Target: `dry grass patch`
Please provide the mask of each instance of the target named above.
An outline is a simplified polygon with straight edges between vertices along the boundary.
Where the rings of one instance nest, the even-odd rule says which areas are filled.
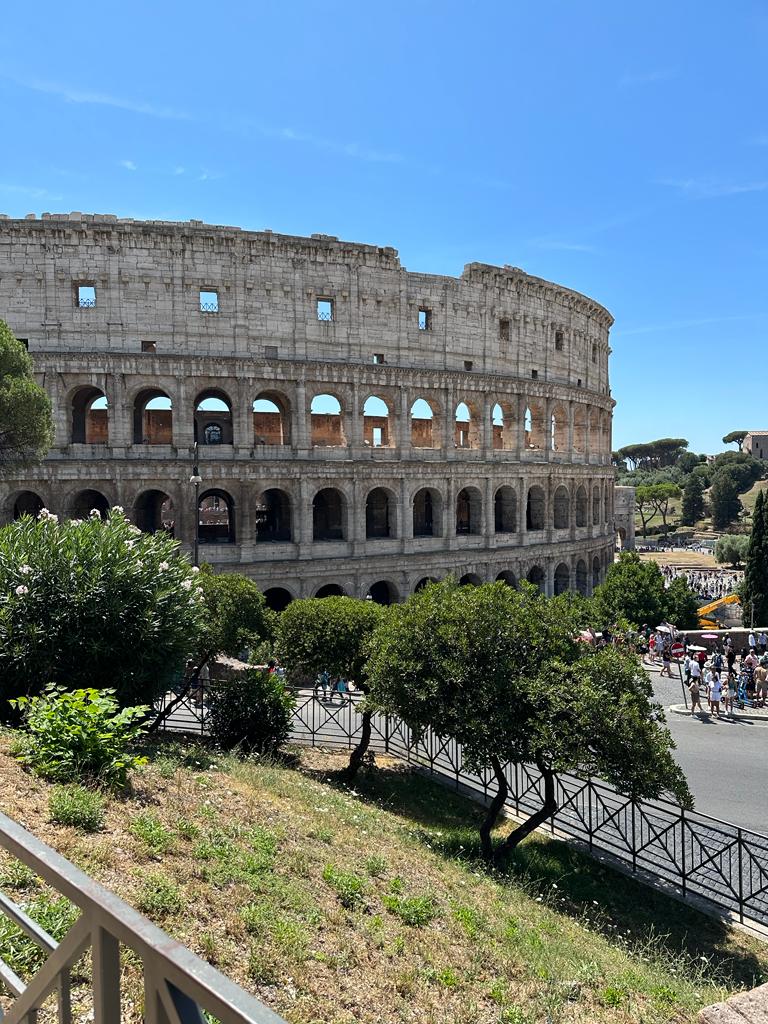
[[[699,1007],[722,998],[730,990],[759,980],[767,959],[760,945],[582,858],[562,844],[535,839],[524,846],[508,874],[491,876],[475,860],[476,807],[400,766],[386,761],[363,776],[353,792],[336,785],[334,775],[344,757],[319,751],[301,751],[292,765],[239,761],[170,745],[160,748],[127,797],[106,801],[102,831],[93,837],[48,819],[49,787],[24,773],[7,755],[0,754],[3,809],[296,1024],[406,1022],[484,1024],[692,1021]],[[6,858],[0,862],[0,884],[32,899],[47,891]],[[136,966],[127,958],[127,997],[140,1021],[141,994]]]

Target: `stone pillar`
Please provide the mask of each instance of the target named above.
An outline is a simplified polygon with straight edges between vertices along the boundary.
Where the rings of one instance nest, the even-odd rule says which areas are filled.
[[[551,597],[554,595],[554,575],[555,567],[553,558],[547,558],[545,565],[545,571],[546,575],[545,586],[545,592],[546,596]]]
[[[480,443],[483,451],[486,457],[493,451],[493,408],[495,404],[487,396],[483,402],[482,411],[483,419]]]
[[[312,495],[309,481],[305,477],[301,477],[299,483],[299,499],[296,511],[296,536],[300,559],[311,559],[313,552],[313,532]]]
[[[194,441],[194,396],[189,391],[186,377],[178,377],[176,391],[178,399],[173,409],[173,431],[174,443],[177,448],[192,448]]]
[[[308,432],[309,426],[309,417],[307,405],[306,386],[301,382],[296,385],[295,410],[292,437],[294,447],[299,450],[309,450],[311,439]]]
[[[404,457],[406,453],[410,453],[411,447],[410,396],[408,388],[404,386],[400,389],[400,412],[397,427],[397,436],[393,438],[394,444],[400,449],[400,458]]]
[[[443,522],[445,545],[448,548],[456,548],[457,544],[456,527],[456,496],[457,490],[453,480],[447,478],[446,483]]]
[[[250,381],[241,381],[237,389],[237,406],[233,413],[233,443],[235,447],[242,449],[245,454],[254,448],[253,406],[252,386]]]
[[[347,515],[347,527],[348,541],[354,545],[354,555],[365,555],[366,539],[366,516],[365,501],[362,496],[364,488],[362,482],[355,478],[352,482],[352,501],[348,502]]]
[[[518,458],[521,453],[526,450],[525,427],[525,416],[528,403],[525,395],[519,395],[517,402],[518,413],[517,422],[517,442]]]
[[[553,402],[550,398],[543,401],[544,423],[544,447],[547,461],[551,461],[552,451],[552,420]]]
[[[408,486],[405,477],[401,477],[400,484],[400,497],[399,504],[401,512],[400,525],[400,536],[402,540],[401,547],[403,551],[408,551],[412,549],[413,531],[413,516],[410,502],[408,496]]]
[[[496,547],[495,520],[494,480],[490,477],[485,477],[484,516],[485,547]]]
[[[127,409],[127,401],[124,374],[116,373],[108,376],[105,384],[105,388],[108,399],[108,442],[111,447],[125,448],[133,443],[133,423],[132,410]]]
[[[343,418],[343,427],[348,446],[359,449],[363,444],[363,410],[359,406],[360,392],[359,387],[357,383],[352,385],[350,408],[342,410]]]
[[[443,446],[447,454],[447,458],[451,458],[455,448],[455,420],[456,398],[455,394],[451,389],[447,389],[444,393],[444,402],[445,414],[443,427],[444,433],[444,437]]]
[[[573,402],[568,402],[568,439],[567,443],[568,447],[568,454],[570,460],[573,454],[574,438],[574,407]]]

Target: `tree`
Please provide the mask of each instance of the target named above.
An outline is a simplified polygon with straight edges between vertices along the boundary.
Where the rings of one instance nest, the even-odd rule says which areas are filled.
[[[742,592],[743,619],[745,624],[755,624],[762,625],[768,622],[768,503],[764,492],[759,490],[753,513],[751,534],[749,538]]]
[[[679,576],[671,582],[664,595],[665,609],[664,619],[682,630],[696,629],[699,625],[699,600],[683,576]]]
[[[656,626],[666,617],[666,600],[663,577],[657,563],[650,561],[642,561],[636,552],[627,551],[621,553],[618,560],[608,570],[605,581],[595,589],[593,600],[597,623],[603,626],[609,626],[620,619],[625,619],[635,626],[646,624]]]
[[[106,522],[94,511],[88,520],[59,522],[56,516],[44,510],[37,519],[25,515],[0,531],[0,717],[7,712],[6,699],[39,693],[47,683],[61,684],[70,690],[92,687],[101,690],[115,688],[120,705],[150,704],[155,697],[167,690],[193,649],[200,619],[200,600],[194,571],[187,560],[179,555],[177,545],[165,533],[145,534],[128,522],[121,510],[113,507]]]
[[[32,375],[32,362],[27,352],[13,334],[5,321],[0,320],[0,466],[11,464],[29,464],[40,460],[47,452],[52,442],[53,436],[50,402],[45,392],[35,381]]]
[[[714,552],[717,563],[726,563],[735,567],[741,564],[747,556],[750,541],[749,537],[745,535],[725,534],[717,539]]]
[[[742,506],[738,496],[739,491],[738,486],[734,473],[726,468],[718,470],[714,475],[709,494],[713,528],[717,530],[723,530],[737,518]]]
[[[574,627],[561,603],[552,602],[526,583],[518,592],[500,582],[461,588],[451,580],[428,586],[411,596],[397,615],[384,621],[372,639],[369,669],[370,705],[398,716],[418,735],[430,727],[438,736],[454,738],[462,747],[465,767],[478,773],[493,771],[498,788],[479,831],[484,858],[494,857],[491,832],[508,794],[506,763],[535,764],[544,780],[542,807],[512,831],[497,851],[501,858],[557,810],[555,775],[561,770],[600,775],[621,791],[636,797],[658,797],[667,790],[689,805],[690,797],[684,776],[670,754],[674,746],[658,705],[652,704],[649,679],[634,657],[611,648],[599,653],[576,641]]]
[[[274,614],[267,608],[264,598],[257,585],[247,577],[236,573],[215,573],[209,565],[203,565],[197,577],[197,585],[201,600],[201,612],[195,636],[194,648],[187,664],[182,682],[174,697],[151,724],[150,731],[157,731],[162,723],[199,683],[202,671],[216,655],[237,656],[245,649],[272,635],[274,628]]]
[[[252,668],[216,682],[210,687],[210,705],[208,721],[211,735],[217,744],[225,749],[238,748],[247,752],[274,753],[288,740],[295,701],[293,695],[286,691],[280,676],[262,669]]]
[[[726,444],[735,443],[739,449],[743,441],[749,432],[745,430],[735,430],[725,435],[722,439],[723,443]]]
[[[367,659],[369,641],[385,615],[385,609],[374,601],[343,597],[299,599],[288,605],[280,616],[277,635],[277,650],[281,663],[291,672],[302,672],[315,675],[327,670],[331,675],[353,680],[364,694],[368,691]],[[371,711],[367,707],[362,714],[360,742],[351,754],[346,774],[348,778],[354,777],[369,746],[371,733]],[[394,607],[390,614],[397,613]]]
[[[683,492],[681,519],[683,525],[691,526],[704,517],[704,486],[700,475],[691,472],[687,480]]]
[[[665,534],[667,530],[667,517],[669,513],[669,505],[671,500],[680,496],[680,488],[674,483],[656,483],[656,484],[637,486],[635,497],[637,510],[641,517],[643,534],[644,539],[647,534],[647,524],[654,515],[661,515]]]

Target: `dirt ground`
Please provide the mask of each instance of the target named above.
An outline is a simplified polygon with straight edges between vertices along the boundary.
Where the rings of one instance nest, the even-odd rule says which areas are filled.
[[[661,565],[686,566],[697,569],[704,568],[718,568],[719,566],[713,555],[689,551],[657,551],[652,552],[640,552],[640,559],[654,561]]]

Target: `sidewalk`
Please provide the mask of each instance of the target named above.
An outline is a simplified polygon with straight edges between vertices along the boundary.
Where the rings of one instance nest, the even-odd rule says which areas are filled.
[[[724,720],[761,722],[768,724],[768,708],[747,708],[741,709],[735,708],[732,716],[727,714],[724,709],[721,709],[720,719]],[[690,717],[690,709],[683,704],[673,704],[666,709],[671,713]],[[695,717],[717,718],[717,716],[712,716],[709,711],[697,712]],[[706,704],[705,698],[702,698],[702,704]]]

